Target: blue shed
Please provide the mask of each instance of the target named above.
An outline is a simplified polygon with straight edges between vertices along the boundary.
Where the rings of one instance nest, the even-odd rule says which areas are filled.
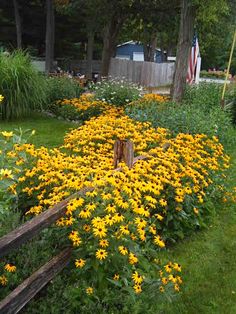
[[[124,43],[117,46],[116,51],[116,58],[129,60],[138,61],[144,61],[144,53],[143,44],[134,41],[130,41],[125,43]],[[155,61],[156,63],[160,63],[163,62],[162,57],[161,51],[160,49],[156,49]]]

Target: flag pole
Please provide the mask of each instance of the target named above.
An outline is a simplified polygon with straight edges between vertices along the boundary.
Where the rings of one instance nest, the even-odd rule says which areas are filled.
[[[231,64],[234,50],[236,41],[236,29],[235,29],[232,45],[229,59],[226,75],[224,84],[222,94],[221,101],[221,105],[223,109],[224,107],[224,99],[226,88],[226,86],[229,74]]]

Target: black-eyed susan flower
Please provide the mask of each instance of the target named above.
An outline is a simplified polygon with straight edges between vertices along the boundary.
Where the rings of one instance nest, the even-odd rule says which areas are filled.
[[[7,272],[15,272],[16,270],[16,266],[12,264],[9,263],[5,265],[4,268]]]
[[[96,258],[100,260],[105,260],[108,255],[107,251],[103,249],[98,249],[96,252]]]
[[[86,287],[86,292],[88,295],[92,295],[94,293],[94,289],[92,287],[88,287],[87,289]]]
[[[109,245],[109,243],[107,239],[102,239],[99,241],[99,245],[104,248],[108,247]]]
[[[141,284],[142,283],[144,279],[142,275],[141,275],[136,271],[132,274],[132,278],[135,284]]]
[[[138,259],[134,253],[133,255],[132,251],[129,255],[129,263],[132,265],[136,264],[137,262],[138,264]]]
[[[133,287],[134,290],[136,294],[140,294],[142,292],[142,288],[140,284],[135,284]]]
[[[123,246],[119,246],[118,249],[121,255],[127,255],[128,253],[128,249],[127,248]]]
[[[8,281],[5,275],[1,275],[3,276],[0,276],[0,283],[2,286],[6,286]]]
[[[85,263],[86,265],[86,260],[82,259],[77,259],[76,258],[75,263],[76,268],[80,268],[84,267]]]

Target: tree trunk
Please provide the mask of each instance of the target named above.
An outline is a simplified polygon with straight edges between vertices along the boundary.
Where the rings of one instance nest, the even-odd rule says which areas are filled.
[[[104,30],[103,41],[102,62],[101,69],[101,77],[108,77],[109,70],[111,57],[114,56],[116,48],[118,34],[123,24],[124,20],[124,16],[122,17],[118,17],[114,15],[106,26]]]
[[[144,49],[144,61],[151,62],[155,62],[155,55],[157,44],[157,34],[155,33],[153,33],[147,41],[145,41],[143,45]]]
[[[46,0],[46,10],[47,14],[46,23],[46,48],[45,67],[45,71],[48,75],[49,72],[53,70],[54,52],[55,29],[55,24],[54,9],[54,5],[53,0]]]
[[[193,37],[194,31],[194,27],[195,11],[192,5],[189,0],[182,0],[181,17],[178,42],[176,59],[175,70],[173,81],[172,91],[171,92],[173,101],[181,102],[184,92],[186,85],[186,81],[188,68],[188,64]]]
[[[20,15],[19,10],[19,6],[17,0],[13,0],[14,8],[15,19],[16,27],[17,43],[17,48],[20,49],[22,48],[22,27]]]
[[[93,55],[94,37],[94,32],[93,30],[89,30],[87,34],[88,34],[87,54],[87,60],[86,71],[86,75],[87,79],[92,79],[92,67]]]

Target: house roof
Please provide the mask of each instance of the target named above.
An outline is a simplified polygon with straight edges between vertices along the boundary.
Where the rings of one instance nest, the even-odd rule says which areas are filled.
[[[128,41],[121,44],[117,45],[117,48],[120,47],[127,45],[137,45],[135,44],[139,45],[143,45],[142,42],[136,41],[130,40],[132,41]],[[161,49],[160,48],[156,48],[156,50],[161,51]]]

